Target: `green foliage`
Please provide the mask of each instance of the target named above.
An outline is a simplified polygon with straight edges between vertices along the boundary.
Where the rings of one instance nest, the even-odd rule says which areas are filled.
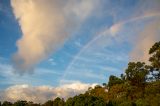
[[[109,88],[113,86],[114,85],[123,83],[123,81],[119,78],[113,75],[112,74],[109,78],[108,86]]]
[[[97,86],[96,85],[94,89],[91,88],[87,91],[86,91],[85,95],[96,96],[94,97],[103,98],[105,100],[107,100],[106,96],[107,94],[106,89],[107,91],[106,87]]]
[[[129,101],[125,101],[120,104],[118,105],[121,106],[136,106],[136,103]]]
[[[65,106],[106,106],[106,104],[102,98],[97,97],[89,95],[81,94],[72,98],[69,98],[66,102]]]
[[[42,105],[43,106],[64,106],[65,103],[63,97],[62,99],[58,97],[56,99],[55,98],[53,102],[53,100],[49,100]]]
[[[28,104],[27,101],[18,101],[14,103],[13,106],[26,106]]]
[[[42,105],[44,106],[53,106],[53,101],[51,100],[49,100]]]
[[[156,43],[155,43],[149,51],[149,53],[151,56],[149,59],[149,60],[151,63],[152,69],[151,70],[153,77],[154,75],[155,80],[160,80],[160,41]]]
[[[136,101],[136,105],[139,106],[149,106],[149,104],[143,99],[139,99]]]
[[[2,105],[3,106],[12,106],[12,103],[7,101],[4,101]]]
[[[136,86],[141,86],[145,83],[147,79],[147,75],[149,72],[149,67],[146,65],[145,65],[144,61],[143,63],[141,62],[136,62],[138,63],[132,62],[131,61],[128,65],[128,67],[125,72],[126,74],[126,80],[128,80],[129,81],[131,85]]]
[[[58,97],[53,101],[53,106],[64,106],[65,102],[63,98],[62,99]]]

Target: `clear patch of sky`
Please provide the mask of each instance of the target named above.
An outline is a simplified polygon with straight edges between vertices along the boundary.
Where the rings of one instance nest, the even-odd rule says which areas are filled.
[[[0,17],[0,57],[9,58],[11,58],[12,54],[17,50],[16,44],[17,38],[18,40],[21,36],[21,32],[17,21],[16,21],[12,12],[12,9],[10,5],[10,0],[1,0],[0,2],[1,6]]]

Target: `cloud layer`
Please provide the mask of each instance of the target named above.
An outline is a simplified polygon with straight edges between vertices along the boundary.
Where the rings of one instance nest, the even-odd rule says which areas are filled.
[[[81,93],[84,93],[88,88],[89,87],[93,87],[97,84],[87,84],[79,82],[73,82],[75,83],[67,84],[58,87],[46,86],[37,86],[37,87],[26,85],[27,84],[21,85],[15,85],[10,87],[5,90],[0,92],[0,100],[5,101],[3,100],[12,101],[23,100],[32,101],[38,103],[43,103],[47,101],[48,100],[52,100],[56,98],[56,97],[60,97],[66,99],[69,97],[71,97]]]
[[[15,16],[19,23],[22,32],[22,36],[17,42],[18,51],[17,51],[13,57],[14,57],[15,68],[19,70],[20,73],[31,72],[27,70],[32,70],[33,67],[41,61],[43,60],[53,53],[56,49],[64,44],[64,43],[72,34],[80,24],[81,23],[90,15],[94,8],[93,8],[98,3],[91,0],[80,0],[82,1],[74,0],[60,0],[62,1],[56,0],[12,0],[11,3],[13,10]]]

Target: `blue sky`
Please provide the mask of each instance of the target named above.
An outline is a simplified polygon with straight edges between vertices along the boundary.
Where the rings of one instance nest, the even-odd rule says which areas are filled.
[[[77,82],[88,84],[107,82],[110,75],[119,75],[123,73],[129,61],[146,61],[148,56],[147,53],[148,48],[156,41],[160,40],[160,0],[97,0],[87,0],[89,1],[81,0],[70,0],[66,1],[64,0],[60,1],[54,0],[53,1],[47,0],[45,2],[41,0],[37,1],[29,0],[25,1],[13,0],[0,0],[0,89],[4,90],[15,85],[22,85],[24,84],[32,86],[40,86],[44,85],[56,87]]]

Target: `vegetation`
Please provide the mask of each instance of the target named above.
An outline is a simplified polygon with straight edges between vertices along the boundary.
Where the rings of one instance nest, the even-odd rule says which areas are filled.
[[[124,74],[121,74],[120,77],[119,77],[112,75],[109,77],[109,81],[107,85],[107,83],[103,83],[103,86],[96,85],[95,88],[90,88],[83,94],[78,95],[71,98],[68,98],[65,102],[64,99],[58,98],[54,100],[50,100],[43,104],[37,104],[32,102],[22,101],[18,101],[14,103],[9,102],[5,100],[2,104],[0,101],[0,106],[160,106],[160,42],[158,42],[153,45],[149,51],[150,56],[149,60],[151,64],[147,65],[143,62],[129,62]]]

